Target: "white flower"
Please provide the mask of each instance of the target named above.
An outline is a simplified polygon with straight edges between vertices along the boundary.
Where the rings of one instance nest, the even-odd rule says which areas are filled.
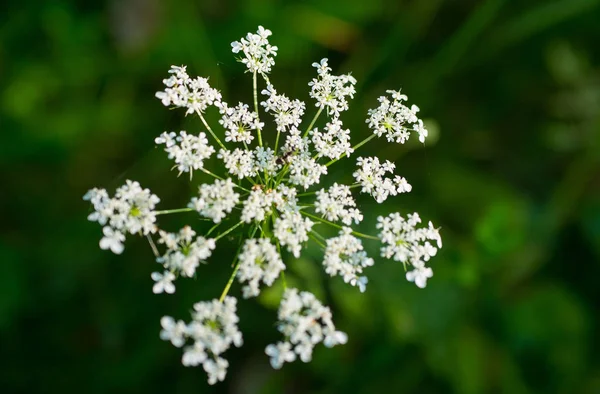
[[[384,134],[389,142],[405,143],[410,135],[409,130],[418,133],[419,141],[423,143],[428,134],[427,130],[424,127],[422,120],[417,117],[419,109],[415,104],[409,108],[402,103],[407,100],[407,96],[400,93],[400,91],[386,90],[392,97],[393,102],[384,96],[379,97],[380,106],[375,109],[369,109],[368,113],[369,117],[366,121],[368,125],[379,138]]]
[[[287,132],[290,128],[299,126],[305,110],[305,104],[299,100],[291,100],[284,95],[278,95],[274,87],[270,83],[265,90],[261,90],[263,95],[269,96],[266,101],[260,102],[267,112],[271,113],[274,117],[277,131],[282,132]]]
[[[200,236],[193,240],[196,233],[188,226],[186,226],[177,234],[160,231],[160,236],[159,243],[163,243],[167,248],[165,254],[156,260],[165,267],[165,269],[178,272],[185,277],[193,277],[199,264],[203,262],[210,257],[216,245],[214,239],[207,239]]]
[[[271,344],[266,347],[265,352],[270,358],[271,366],[275,369],[280,369],[285,362],[292,362],[296,360],[296,354],[292,350],[292,345],[288,342],[279,342],[276,344]]]
[[[294,184],[299,185],[306,189],[310,186],[319,182],[321,175],[327,174],[327,166],[318,164],[315,159],[304,155],[296,155],[291,158],[291,161],[289,166],[290,174],[290,182]]]
[[[313,67],[317,67],[318,77],[314,79],[308,84],[311,88],[310,97],[317,100],[316,106],[320,108],[326,108],[329,114],[335,117],[339,117],[339,113],[348,109],[348,104],[347,97],[353,98],[355,91],[354,85],[356,84],[356,80],[349,74],[345,75],[335,76],[330,74],[331,68],[328,67],[328,61],[325,57],[320,63],[313,63]]]
[[[235,107],[230,107],[224,102],[218,105],[222,117],[219,123],[226,129],[225,136],[225,141],[242,142],[248,144],[253,140],[252,130],[261,129],[264,125],[264,123],[260,122],[257,113],[249,110],[247,104],[240,103]]]
[[[278,50],[268,42],[272,31],[259,26],[258,31],[233,42],[230,47],[252,75],[254,107],[241,102],[231,107],[210,84],[207,78],[189,76],[185,66],[172,66],[164,82],[164,90],[154,94],[164,106],[184,108],[186,115],[194,113],[200,117],[204,132],[164,132],[155,139],[181,174],[199,170],[217,179],[200,185],[196,196],[192,196],[186,208],[155,210],[159,198],[136,182],[128,181],[111,197],[105,189],[91,189],[84,197],[94,207],[87,220],[100,223],[103,233],[99,247],[120,254],[127,234],[146,235],[160,268],[151,273],[154,293],[175,293],[175,278],[201,276],[198,268],[212,256],[217,240],[225,237],[239,240],[233,271],[220,299],[196,303],[189,323],[166,316],[161,319],[160,338],[182,349],[181,363],[185,366],[203,366],[209,385],[224,380],[230,364],[223,354],[230,348],[242,346],[242,333],[238,330],[237,300],[227,295],[234,280],[241,283],[243,298],[255,297],[281,277],[286,267],[281,257],[284,250],[298,258],[309,237],[324,250],[323,267],[328,276],[340,276],[344,281],[364,292],[369,281],[364,271],[375,262],[367,254],[358,236],[371,237],[353,231],[349,226],[360,223],[364,219],[351,192],[356,186],[380,203],[392,196],[412,190],[405,178],[394,174],[395,164],[375,157],[357,158],[357,168],[350,171],[356,181],[350,185],[328,182],[326,187],[317,186],[328,172],[328,166],[350,154],[377,135],[402,144],[414,132],[423,142],[428,133],[418,116],[418,106],[405,106],[406,96],[394,90],[379,99],[378,108],[369,110],[367,124],[374,134],[352,147],[349,129],[344,126],[340,117],[354,96],[356,81],[351,74],[333,75],[327,59],[313,64],[318,74],[309,83],[309,94],[316,107],[309,127],[301,126],[307,104],[276,91],[269,78]],[[347,342],[348,336],[334,327],[331,310],[310,293],[286,288],[279,306],[277,328],[282,338],[264,349],[274,369],[299,359],[308,363],[318,342],[330,347]],[[442,245],[439,231],[432,226],[416,228],[420,220],[417,213],[403,217],[396,213],[377,219],[381,256],[403,262],[407,280],[423,288],[434,274],[426,264]],[[193,210],[213,223],[199,224],[198,228],[211,227],[200,236],[188,225],[173,233],[158,229],[157,215],[181,213],[183,217]],[[338,234],[328,239],[311,230],[316,222],[337,228]],[[212,106],[218,108],[221,131],[212,128],[204,114]],[[220,161],[212,171],[206,168],[215,154]],[[208,131],[221,148],[218,152],[207,140]],[[258,105],[258,92],[262,94],[261,115]],[[224,270],[232,262],[218,261]],[[267,118],[273,119],[271,127],[262,122]],[[152,233],[160,235],[156,245]]]
[[[165,132],[155,139],[155,144],[165,144],[165,150],[168,154],[169,159],[174,159],[177,168],[180,174],[184,172],[190,172],[191,177],[191,170],[196,170],[204,168],[204,161],[208,159],[215,151],[213,147],[209,145],[206,135],[202,132],[197,136],[187,134],[186,131],[181,131],[178,136],[173,132],[169,133]]]
[[[172,66],[169,72],[171,76],[163,81],[166,87],[164,91],[157,92],[155,95],[165,106],[173,105],[177,107],[182,107],[187,109],[186,114],[190,114],[195,112],[202,113],[211,105],[220,102],[221,98],[221,94],[215,89],[211,88],[207,78],[198,77],[192,80],[187,73],[185,67]]]
[[[277,162],[277,158],[274,151],[270,148],[264,148],[259,146],[255,148],[254,155],[255,160],[254,163],[254,170],[257,172],[261,172],[267,176],[274,176],[277,172],[283,166]]]
[[[160,333],[160,338],[163,340],[167,340],[171,342],[174,346],[178,347],[182,347],[185,343],[185,338],[187,327],[185,323],[181,320],[176,322],[172,317],[168,316],[161,317],[161,323],[162,329]]]
[[[299,212],[293,211],[285,211],[276,219],[273,230],[275,236],[283,246],[287,246],[287,250],[292,253],[295,257],[299,257],[302,246],[302,244],[308,240],[308,235],[314,223],[309,218],[303,218]]]
[[[335,183],[328,190],[324,189],[317,191],[317,199],[315,202],[315,211],[322,214],[327,220],[334,222],[340,220],[346,225],[351,225],[353,221],[358,224],[364,217],[356,207],[356,204],[351,194],[349,186],[343,185],[339,185]]]
[[[198,211],[201,215],[212,219],[215,223],[219,223],[225,217],[227,213],[230,213],[239,200],[239,194],[234,192],[234,185],[230,178],[223,180],[216,180],[214,184],[204,184],[199,187],[199,197],[194,197],[188,206]]]
[[[271,363],[274,368],[281,368],[284,362],[293,362],[296,357],[291,354],[291,348],[303,362],[309,362],[312,358],[312,352],[315,345],[322,342],[328,347],[346,343],[348,338],[345,333],[336,330],[332,320],[330,309],[322,305],[311,292],[300,292],[296,289],[286,289],[281,301],[278,313],[278,330],[287,338],[284,342],[268,345],[264,352],[271,357]]]
[[[117,254],[121,254],[124,249],[123,243],[126,237],[120,232],[115,230],[108,226],[104,226],[103,231],[104,237],[100,240],[99,245],[101,249],[105,250],[110,249],[113,253]]]
[[[409,264],[416,268],[407,274],[407,279],[414,282],[420,287],[424,287],[426,283],[426,279],[432,276],[433,272],[424,265],[431,257],[436,255],[438,248],[442,247],[441,237],[438,229],[434,228],[430,221],[428,228],[419,228],[415,227],[422,221],[417,213],[408,214],[406,220],[399,213],[393,213],[386,217],[378,217],[378,222],[377,227],[380,231],[379,237],[384,245],[381,249],[381,256],[387,258],[392,258],[403,263],[404,265]],[[437,248],[430,243],[431,240],[436,242]]]
[[[239,281],[246,284],[243,289],[243,294],[245,298],[254,297],[260,293],[259,284],[262,281],[266,286],[271,286],[280,273],[285,267],[275,246],[273,246],[268,238],[262,238],[260,239],[247,239],[239,256],[239,269],[237,275]]]
[[[268,37],[272,34],[270,30],[265,29],[260,25],[256,34],[248,33],[246,38],[241,38],[239,42],[235,41],[231,43],[232,51],[234,53],[243,53],[245,57],[240,60],[243,63],[247,65],[249,72],[257,72],[262,74],[266,74],[270,73],[272,67],[275,63],[274,58],[277,54],[278,47],[269,45]]]
[[[412,271],[406,272],[406,279],[411,282],[413,282],[420,288],[425,288],[427,279],[433,277],[433,272],[431,268],[423,266],[419,266],[421,267],[417,267]]]
[[[233,345],[239,348],[242,344],[242,335],[237,326],[239,319],[236,314],[236,299],[232,297],[226,297],[222,303],[217,300],[196,303],[192,315],[193,321],[186,325],[182,321],[175,323],[172,317],[166,316],[161,319],[161,324],[163,328],[161,332],[161,339],[171,341],[175,346],[180,347],[184,345],[187,338],[193,341],[192,345],[185,348],[181,363],[186,366],[196,366],[201,364],[208,375],[208,383],[212,384],[224,380],[228,364],[227,360],[220,356]]]
[[[342,123],[338,118],[334,118],[331,122],[327,123],[322,134],[317,128],[311,131],[312,139],[318,157],[327,157],[331,159],[339,159],[345,154],[348,158],[353,151],[350,142],[350,130],[346,129],[347,130],[342,129]]]
[[[363,272],[363,268],[371,266],[375,263],[372,258],[368,258],[359,239],[351,235],[352,229],[345,227],[340,232],[339,236],[327,240],[324,259],[323,263],[326,271],[330,276],[339,275],[343,277],[344,282],[349,283],[354,286],[358,286],[360,291],[364,293],[368,279],[364,276],[358,276]]]
[[[309,139],[301,137],[301,132],[296,127],[292,127],[289,131],[284,144],[281,149],[283,155],[289,155],[287,160],[291,161],[294,156],[303,154],[306,156],[310,156],[309,147]]]
[[[100,242],[101,249],[109,249],[114,253],[118,254],[122,253],[126,233],[134,234],[138,233],[146,235],[156,231],[155,223],[156,219],[155,206],[160,200],[157,196],[151,193],[149,189],[142,189],[139,183],[127,180],[125,184],[116,190],[115,197],[110,198],[106,190],[94,188],[90,190],[82,198],[91,202],[95,211],[88,216],[88,220],[95,221],[104,226],[103,231],[104,236]]]
[[[156,195],[152,194],[149,189],[142,189],[138,182],[127,180],[126,184],[117,189],[115,194],[115,198],[122,206],[118,209],[119,214],[112,217],[109,222],[111,226],[117,229],[127,231],[132,234],[140,232],[145,235],[157,231],[154,222],[156,221],[155,206],[160,200]],[[128,210],[126,215],[120,216],[123,208]]]
[[[381,165],[377,157],[369,157],[365,158],[359,157],[357,161],[358,170],[353,173],[354,178],[362,187],[361,192],[370,194],[379,204],[387,199],[389,195],[395,196],[400,193],[411,192],[412,186],[402,177],[395,175],[393,179],[383,176],[387,173],[394,173],[395,165],[387,160]]]
[[[272,207],[277,196],[278,192],[273,190],[269,190],[266,192],[261,188],[252,191],[248,197],[244,202],[241,216],[241,220],[249,224],[253,220],[260,222],[264,221],[266,217],[272,213]]]
[[[236,176],[240,179],[249,177],[253,177],[257,174],[254,158],[254,152],[252,151],[237,148],[232,151],[221,149],[217,157],[223,160],[226,168],[230,174]]]
[[[153,272],[150,277],[156,282],[153,287],[153,293],[157,294],[165,292],[165,293],[172,294],[175,292],[175,287],[172,280],[175,280],[175,275],[168,271],[164,271],[164,273],[162,274],[158,272]]]

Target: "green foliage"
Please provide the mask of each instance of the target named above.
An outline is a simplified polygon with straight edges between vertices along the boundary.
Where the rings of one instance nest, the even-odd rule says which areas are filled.
[[[522,2],[367,1],[249,2],[125,0],[98,2],[4,2],[0,16],[0,111],[3,221],[0,258],[3,274],[0,278],[0,354],[5,362],[0,375],[4,392],[211,392],[494,393],[600,393],[600,318],[600,264],[600,46],[600,2],[593,0],[562,0]],[[203,371],[181,367],[179,353],[158,338],[160,317],[167,313],[184,318],[193,302],[217,297],[226,282],[234,250],[221,250],[199,272],[202,280],[181,282],[174,296],[152,295],[153,256],[142,239],[130,239],[120,259],[98,249],[99,227],[85,221],[89,206],[80,197],[95,184],[112,189],[127,179],[136,179],[162,197],[161,207],[184,206],[182,198],[204,178],[173,180],[168,161],[153,147],[152,139],[165,130],[200,130],[199,121],[165,110],[153,96],[170,64],[188,64],[191,73],[206,76],[231,99],[250,102],[251,81],[229,51],[229,43],[260,24],[273,30],[273,43],[282,49],[271,79],[280,90],[306,100],[306,84],[312,76],[311,63],[327,56],[335,71],[352,71],[358,82],[353,108],[344,118],[356,142],[366,136],[365,112],[386,89],[403,89],[420,108],[437,134],[425,145],[392,146],[379,139],[364,151],[397,162],[398,172],[411,182],[414,192],[392,199],[402,213],[417,211],[441,227],[445,247],[432,263],[435,274],[424,291],[406,282],[402,266],[379,258],[369,271],[370,283],[365,295],[336,278],[329,279],[319,267],[319,253],[291,263],[287,281],[304,287],[332,306],[338,328],[349,333],[349,343],[341,348],[317,350],[312,364],[295,363],[273,372],[263,350],[277,335],[273,322],[280,284],[261,295],[259,302],[239,301],[245,346],[227,355],[232,365],[227,382],[208,389]],[[206,225],[190,216],[169,218],[170,231],[190,222],[199,228]],[[371,202],[370,215],[360,227],[373,229],[382,208]],[[349,169],[332,166],[330,171],[348,175]],[[367,251],[375,258],[378,250],[367,243]]]

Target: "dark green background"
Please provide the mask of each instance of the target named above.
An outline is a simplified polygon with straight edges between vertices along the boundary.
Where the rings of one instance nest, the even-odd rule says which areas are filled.
[[[250,393],[600,393],[600,285],[600,2],[592,0],[512,1],[410,1],[356,0],[281,2],[119,0],[98,2],[7,1],[0,6],[0,141],[2,236],[0,243],[0,391],[4,393],[211,392]],[[230,43],[261,24],[275,32],[271,42],[281,48],[271,78],[281,93],[307,100],[307,82],[316,74],[310,64],[328,56],[335,72],[352,72],[358,81],[358,94],[343,119],[357,142],[369,134],[363,119],[385,89],[402,89],[421,109],[433,134],[426,144],[388,145],[381,139],[358,152],[392,160],[413,185],[413,193],[390,199],[383,207],[361,197],[367,217],[359,229],[373,234],[376,214],[417,211],[440,227],[445,246],[432,262],[435,274],[424,291],[405,281],[401,265],[377,258],[365,295],[322,272],[319,251],[311,246],[300,261],[288,261],[290,280],[332,306],[337,327],[349,333],[349,344],[331,350],[319,347],[311,364],[290,364],[273,372],[262,349],[276,338],[274,301],[278,288],[258,301],[239,301],[245,346],[226,353],[231,365],[226,382],[209,389],[202,368],[184,368],[180,363],[181,351],[158,339],[160,317],[167,313],[186,320],[193,302],[218,297],[229,275],[231,251],[223,245],[195,280],[181,280],[175,296],[152,295],[150,273],[157,268],[145,240],[131,236],[121,257],[99,249],[100,227],[85,220],[90,207],[80,197],[92,186],[106,187],[111,193],[129,177],[160,195],[162,209],[184,206],[202,178],[177,178],[164,154],[152,142],[164,130],[202,131],[199,120],[165,108],[153,97],[171,64],[187,64],[191,75],[208,76],[229,102],[251,101],[251,79],[230,52]],[[192,213],[160,219],[172,231],[187,222],[202,229]],[[350,168],[339,162],[330,172],[349,181]],[[377,256],[376,245],[366,243],[370,255]]]

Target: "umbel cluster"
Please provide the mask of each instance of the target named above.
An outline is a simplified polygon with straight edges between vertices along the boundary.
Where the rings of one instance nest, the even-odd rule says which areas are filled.
[[[205,129],[198,133],[164,132],[154,140],[162,146],[179,174],[201,172],[209,178],[189,200],[187,207],[157,210],[160,199],[137,182],[128,180],[111,197],[105,189],[93,188],[83,198],[90,201],[94,211],[87,218],[102,225],[100,248],[122,253],[126,236],[137,234],[147,238],[161,268],[152,274],[154,293],[175,293],[175,279],[194,277],[201,264],[208,263],[221,238],[229,234],[242,234],[230,278],[218,299],[195,303],[190,323],[167,316],[161,319],[161,338],[183,349],[182,363],[187,366],[204,366],[210,384],[224,380],[228,366],[223,354],[232,346],[241,347],[243,340],[238,327],[237,300],[227,293],[236,279],[245,298],[255,297],[279,278],[284,288],[279,307],[277,328],[282,340],[266,347],[265,352],[274,368],[299,359],[309,363],[315,345],[321,342],[328,347],[346,343],[348,337],[334,326],[331,312],[312,293],[286,286],[284,256],[299,257],[307,242],[314,242],[323,252],[322,267],[328,275],[342,277],[344,282],[364,292],[369,281],[364,271],[375,263],[363,248],[363,240],[380,243],[381,257],[402,262],[408,280],[423,288],[434,273],[426,264],[442,245],[439,231],[430,223],[423,227],[418,213],[391,213],[377,218],[377,235],[362,234],[351,227],[364,219],[351,192],[368,194],[379,204],[394,196],[412,191],[406,179],[394,173],[395,164],[375,157],[357,157],[352,184],[333,183],[329,188],[319,186],[330,166],[353,155],[356,150],[376,137],[384,137],[390,142],[403,144],[413,135],[423,143],[428,135],[415,105],[406,106],[406,95],[390,90],[378,100],[380,105],[368,111],[366,124],[372,132],[365,140],[353,145],[350,134],[341,119],[355,93],[355,80],[350,74],[334,76],[326,58],[315,64],[316,76],[308,84],[314,104],[309,106],[311,121],[303,122],[307,104],[278,92],[269,79],[278,48],[269,43],[270,30],[259,27],[257,31],[231,44],[232,51],[245,66],[253,81],[253,104],[228,104],[217,90],[211,87],[207,78],[189,76],[185,66],[172,66],[163,89],[155,94],[165,107],[185,109],[186,115],[198,116]],[[215,224],[203,234],[198,234],[189,225],[172,234],[159,228],[157,216],[183,212],[193,213]],[[214,155],[222,161],[225,173],[205,168],[205,162]],[[338,235],[327,239],[317,231],[318,225],[334,227]],[[204,116],[207,111],[219,111],[219,124],[209,125]]]

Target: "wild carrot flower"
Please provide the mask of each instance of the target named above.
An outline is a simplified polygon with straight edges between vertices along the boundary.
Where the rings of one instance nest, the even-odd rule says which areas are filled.
[[[263,289],[279,281],[284,289],[279,307],[277,328],[284,338],[266,347],[265,352],[275,369],[295,360],[310,361],[314,347],[321,342],[328,347],[346,343],[348,337],[334,326],[331,310],[310,293],[287,287],[285,279],[286,261],[299,257],[309,241],[323,250],[323,271],[330,276],[340,276],[344,282],[364,292],[369,281],[365,272],[376,260],[368,256],[363,241],[379,244],[381,256],[403,263],[407,280],[423,288],[434,273],[427,265],[442,245],[439,232],[430,221],[428,227],[417,227],[421,220],[418,214],[391,213],[377,219],[378,236],[360,233],[351,228],[365,218],[352,192],[367,193],[378,203],[413,189],[405,178],[395,173],[395,163],[376,157],[357,157],[352,183],[344,184],[342,179],[335,179],[332,186],[325,187],[321,184],[329,174],[328,167],[346,158],[375,137],[385,136],[388,141],[403,143],[415,132],[422,143],[428,135],[415,105],[408,107],[406,95],[390,90],[379,99],[379,106],[368,111],[366,122],[373,133],[363,141],[352,144],[350,127],[342,123],[342,113],[348,110],[355,93],[356,80],[349,74],[335,75],[327,59],[315,62],[316,76],[308,83],[313,112],[310,119],[303,120],[308,105],[278,92],[268,77],[274,66],[278,48],[270,43],[271,30],[261,28],[230,44],[233,50],[253,79],[252,103],[228,104],[206,77],[190,77],[185,66],[172,66],[163,82],[164,88],[155,95],[164,106],[184,109],[186,115],[196,114],[202,123],[201,130],[162,133],[155,140],[165,151],[179,173],[200,174],[202,183],[184,208],[155,210],[160,198],[129,179],[111,198],[106,190],[94,188],[83,197],[94,207],[88,218],[102,227],[100,247],[118,254],[123,252],[126,235],[137,234],[146,236],[161,268],[150,274],[153,293],[175,293],[175,279],[202,277],[202,264],[214,264],[212,256],[217,247],[228,247],[230,234],[240,241],[230,277],[219,299],[195,303],[190,323],[167,316],[162,318],[160,337],[183,349],[182,363],[187,366],[203,365],[211,385],[224,379],[229,365],[223,355],[231,346],[242,346],[242,333],[238,330],[237,300],[228,294],[237,277],[244,298],[257,297]],[[195,226],[186,226],[173,232],[158,227],[157,218],[161,215],[187,212]],[[339,235],[326,239],[319,231],[322,226],[334,227]],[[203,115],[211,110],[220,117],[218,123],[211,126]],[[223,163],[213,170],[207,167],[214,154]],[[198,219],[210,222],[206,229]],[[154,242],[158,232],[158,247]]]

